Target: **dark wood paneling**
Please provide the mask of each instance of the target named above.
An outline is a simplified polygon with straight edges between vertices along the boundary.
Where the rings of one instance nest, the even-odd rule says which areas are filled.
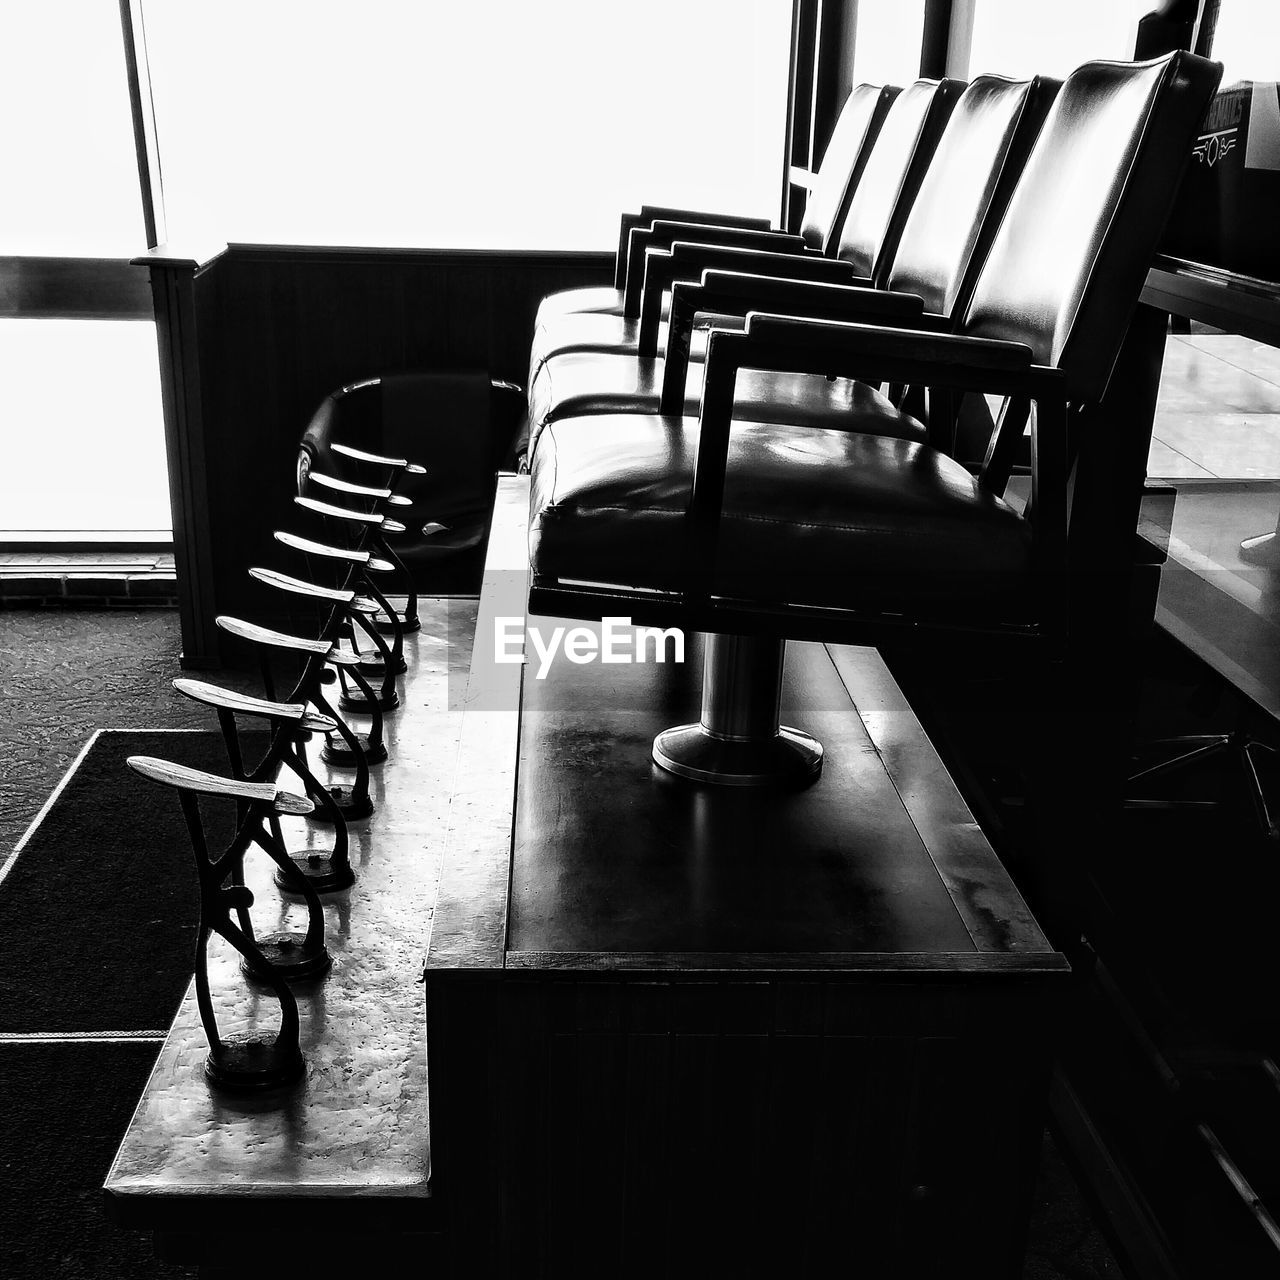
[[[536,307],[543,296],[560,288],[610,283],[611,264],[603,254],[448,252],[232,246],[205,264],[160,253],[149,257],[158,298],[169,297],[183,278],[191,287],[183,312],[195,335],[192,348],[186,331],[162,350],[171,467],[173,492],[187,494],[183,521],[175,514],[175,539],[186,543],[182,565],[191,606],[184,611],[184,654],[193,665],[219,657],[211,619],[218,611],[279,618],[280,600],[246,578],[245,566],[273,557],[272,529],[294,520],[291,499],[298,439],[322,397],[350,381],[404,369],[479,370],[523,385]],[[203,463],[187,439],[197,415],[204,442]]]

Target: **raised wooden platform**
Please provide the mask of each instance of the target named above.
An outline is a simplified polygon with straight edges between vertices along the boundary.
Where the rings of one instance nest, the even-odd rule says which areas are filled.
[[[498,622],[524,619],[527,482],[501,482],[469,678],[449,682],[450,662],[470,657],[470,630],[433,611],[410,647],[402,710],[388,720],[392,762],[375,772],[376,816],[355,828],[358,884],[325,908],[333,971],[300,995],[307,1080],[295,1091],[248,1102],[214,1093],[200,1072],[206,1044],[188,992],[105,1185],[120,1220],[155,1232],[162,1251],[221,1277],[414,1261],[433,1275],[820,1275],[837,1260],[872,1275],[1016,1274],[1041,1131],[1050,1031],[1067,970],[1023,905],[879,657],[873,651],[799,644],[791,649],[787,717],[822,737],[829,753],[822,779],[800,793],[744,793],[681,783],[654,769],[647,754],[655,730],[694,713],[700,674],[694,638],[684,665],[580,666],[557,660],[546,679],[492,659]],[[222,951],[211,969],[221,1017],[246,1023],[275,1018]],[[299,911],[279,900],[262,858],[250,882],[273,922]],[[427,1010],[419,988],[425,942]]]
[[[306,1080],[287,1093],[244,1098],[218,1093],[204,1079],[201,1068],[208,1047],[189,988],[105,1184],[109,1207],[121,1223],[153,1231],[165,1255],[248,1277],[344,1256],[367,1258],[391,1233],[432,1232],[429,1126],[420,961],[444,843],[461,716],[449,708],[449,659],[465,664],[469,633],[475,603],[435,601],[423,605],[424,630],[405,639],[409,673],[399,681],[403,708],[386,722],[392,763],[373,771],[374,817],[351,827],[355,886],[325,899],[326,940],[334,962],[330,974],[315,983],[297,985]],[[258,997],[240,974],[235,954],[216,938],[211,948],[210,978],[223,1031],[276,1021],[276,1002]],[[304,907],[281,899],[265,856],[251,851],[247,867],[260,927],[303,926]],[[308,829],[300,818],[284,822],[292,847],[303,847]],[[156,803],[177,803],[157,792]]]
[[[748,792],[682,783],[652,765],[649,746],[658,730],[696,717],[701,665],[693,642],[682,666],[554,662],[548,672],[490,663],[495,625],[520,613],[526,557],[517,501],[496,519],[461,740],[459,784],[426,967],[435,1182],[454,1242],[474,1275],[812,1275],[855,1260],[866,1275],[1020,1275],[1023,1230],[1042,1124],[1052,1019],[1067,975],[973,820],[880,658],[872,649],[791,645],[783,720],[818,736],[828,749],[822,778],[802,792]],[[546,634],[561,620],[529,619]]]

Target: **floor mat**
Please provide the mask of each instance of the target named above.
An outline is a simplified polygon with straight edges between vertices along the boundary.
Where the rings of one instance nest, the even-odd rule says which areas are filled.
[[[129,754],[155,755],[199,768],[227,772],[221,737],[214,732],[104,731],[98,734],[0,883],[0,1031],[32,1032],[166,1029],[192,973],[198,902],[194,861],[176,794],[146,781],[125,768]],[[230,805],[205,805],[208,830],[226,837],[234,812]]]
[[[9,1280],[132,1280],[138,1276],[166,1280],[195,1275],[194,1271],[157,1262],[147,1235],[116,1226],[109,1218],[101,1187],[135,1103],[158,1052],[158,1044],[80,1043],[47,1045],[0,1043],[0,1094],[5,1100],[0,1130],[0,1272]]]

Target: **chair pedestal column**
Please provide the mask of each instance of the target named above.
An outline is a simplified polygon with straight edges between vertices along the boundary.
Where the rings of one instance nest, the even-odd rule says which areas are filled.
[[[659,766],[678,776],[696,781],[738,786],[800,785],[811,781],[821,770],[823,746],[804,732],[780,726],[779,717],[786,641],[777,638],[713,635],[707,635],[700,722],[666,730],[654,740],[653,759]]]

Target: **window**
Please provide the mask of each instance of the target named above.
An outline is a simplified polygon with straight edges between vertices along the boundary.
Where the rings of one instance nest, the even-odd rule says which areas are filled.
[[[1273,0],[1222,0],[1213,36],[1211,57],[1223,63],[1224,71],[1222,84],[1226,86],[1244,80],[1274,84],[1273,77],[1280,76],[1280,6]]]
[[[855,25],[853,83],[892,84],[904,87],[919,78],[925,6],[924,0],[858,0]]]
[[[254,0],[146,0],[144,12],[170,238],[275,243],[505,248],[613,248],[619,211],[645,200],[774,216],[785,127],[790,0],[649,0],[645,5],[611,6],[595,0],[474,0],[470,4],[373,0],[359,6],[322,0],[263,6]]]
[[[0,81],[0,113],[7,124],[0,132],[0,171],[6,175],[4,215],[0,222],[0,254],[127,257],[146,249],[119,14],[116,5],[102,0],[48,0],[40,4],[10,4],[0,9],[0,39],[8,54]]]
[[[973,0],[972,6],[963,11],[972,13],[972,28],[966,67],[952,68],[952,75],[998,73],[1021,79],[1040,74],[1062,78],[1082,62],[1102,58],[1127,60],[1133,56],[1138,20],[1155,7],[1152,0],[1075,0],[1066,7],[1058,0]],[[962,44],[953,25],[953,48],[962,53]]]
[[[170,524],[155,327],[147,317],[128,320],[68,319],[58,307],[74,312],[91,289],[95,310],[114,311],[114,289],[130,297],[121,312],[137,315],[138,284],[124,261],[146,249],[119,9],[107,0],[49,0],[41,4],[11,4],[0,10],[0,40],[9,54],[0,83],[0,109],[11,126],[0,132],[0,163],[5,175],[5,209],[0,234],[0,281],[9,286],[0,338],[0,531],[10,538],[64,532],[89,535],[138,531],[165,538]],[[120,284],[102,286],[102,257],[120,262],[108,275]],[[56,293],[64,302],[49,304],[48,293]]]

